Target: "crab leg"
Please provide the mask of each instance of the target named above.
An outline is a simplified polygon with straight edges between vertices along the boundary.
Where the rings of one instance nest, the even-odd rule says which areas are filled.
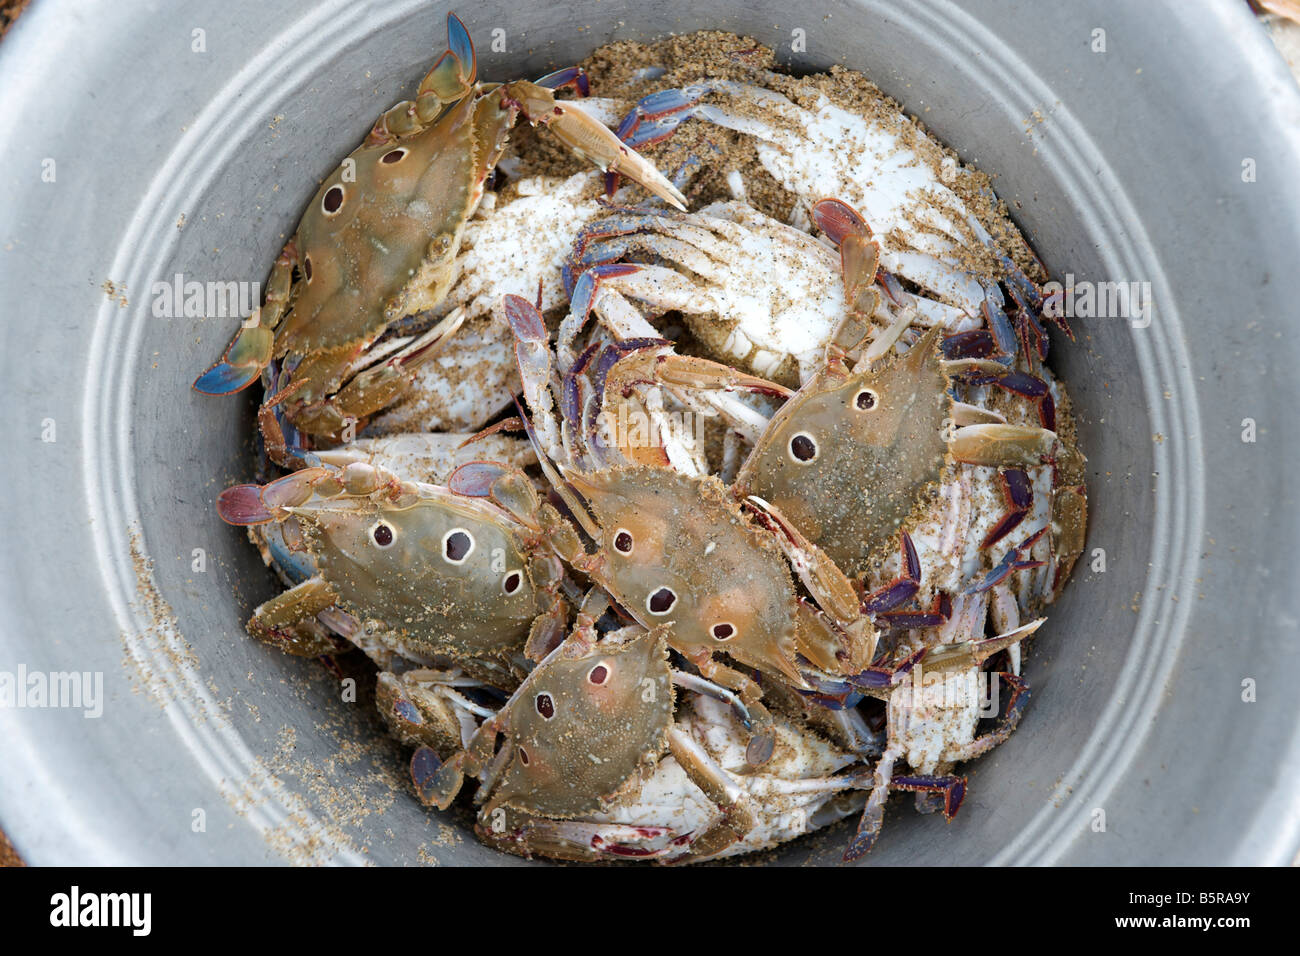
[[[748,795],[745,790],[734,783],[724,769],[688,734],[676,727],[668,730],[669,749],[675,759],[690,778],[720,810],[718,816],[703,833],[692,836],[689,858],[702,858],[716,855],[740,839],[753,829],[755,822]]]
[[[392,357],[359,373],[326,404],[336,408],[342,424],[349,420],[359,421],[373,414],[393,402],[411,386],[416,369],[439,353],[463,323],[465,316],[464,309],[456,308],[436,326],[420,336]]]
[[[891,612],[913,598],[919,590],[921,581],[921,564],[911,537],[906,531],[901,531],[900,537],[901,573],[892,582],[864,597],[862,607],[867,614],[875,615]]]
[[[746,760],[752,766],[761,766],[771,757],[776,742],[772,732],[773,718],[762,701],[762,688],[753,680],[739,671],[718,662],[707,649],[698,654],[684,654],[706,680],[734,692],[748,713],[753,734],[746,748]]]
[[[339,598],[323,577],[313,576],[274,597],[258,607],[246,625],[250,635],[296,656],[316,656],[336,649],[337,645],[329,639],[325,630],[315,625],[315,615],[334,605]]]
[[[988,548],[999,541],[1017,527],[1029,513],[1033,500],[1032,484],[1024,469],[1010,468],[999,471],[999,476],[1007,506],[1007,513],[986,536],[980,545],[981,550]]]
[[[878,761],[872,789],[855,835],[843,854],[843,861],[850,862],[859,859],[872,849],[881,831],[884,810],[891,789],[943,795],[942,808],[946,819],[950,821],[957,813],[964,799],[967,782],[965,777],[949,775],[917,775],[893,776],[893,765],[901,754],[889,749]]]
[[[376,688],[376,704],[392,731],[404,742],[418,746],[462,748],[468,745],[479,725],[479,720],[493,716],[495,710],[480,705],[456,689],[487,690],[487,686],[468,678],[457,676],[457,671],[406,671],[400,676],[387,671],[379,673]]]
[[[739,696],[726,688],[684,671],[672,670],[673,685],[713,697],[726,703],[747,730],[752,728],[752,721],[749,710]]]
[[[1030,690],[1024,679],[1008,672],[997,672],[996,677],[1012,689],[1012,696],[996,729],[963,746],[951,759],[958,762],[973,759],[986,753],[1005,742],[1016,728],[1023,714],[1024,707],[1030,698]]]

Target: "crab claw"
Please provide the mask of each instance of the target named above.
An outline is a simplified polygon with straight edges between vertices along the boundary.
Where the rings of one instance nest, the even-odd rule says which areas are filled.
[[[503,297],[503,309],[515,339],[515,357],[528,403],[536,410],[550,411],[552,402],[549,386],[553,365],[548,331],[541,313],[535,305],[527,299],[512,293]],[[521,419],[532,441],[537,438],[528,419],[521,411]],[[546,445],[550,445],[555,436],[549,436]]]
[[[264,505],[261,495],[261,486],[254,484],[239,484],[223,490],[218,496],[216,505],[219,515],[226,523],[237,526],[249,526],[263,524],[274,520],[274,516]]]
[[[785,553],[801,581],[825,611],[841,625],[852,625],[860,616],[860,605],[852,583],[824,552],[809,540],[773,505],[752,494],[744,501],[766,526],[777,533],[775,540]]]
[[[235,526],[249,526],[267,523],[279,517],[283,509],[300,505],[310,499],[320,481],[337,476],[340,472],[317,466],[297,471],[264,485],[250,484],[239,484],[223,490],[217,497],[217,511],[224,521]]]
[[[448,487],[454,494],[474,498],[487,498],[506,510],[527,526],[536,527],[541,502],[536,490],[526,475],[514,468],[494,462],[484,461],[468,462],[458,468],[448,477]]]
[[[1044,428],[1005,424],[976,424],[955,429],[948,448],[956,460],[969,464],[988,466],[1010,466],[1033,467],[1053,456],[1058,446],[1057,434]]]
[[[448,478],[448,488],[454,493],[465,497],[478,498],[487,498],[491,496],[493,485],[507,474],[507,468],[494,462],[476,461],[459,466]]]
[[[882,612],[879,616],[885,619],[891,627],[902,629],[937,627],[950,618],[952,613],[951,598],[946,594],[942,592],[936,595],[929,611],[911,610],[907,609]]]
[[[463,784],[464,774],[460,761],[456,758],[444,763],[433,749],[427,746],[421,746],[414,752],[411,762],[411,776],[422,804],[435,806],[446,811]]]
[[[812,206],[812,215],[815,223],[840,250],[842,279],[849,314],[836,330],[831,344],[842,353],[850,352],[866,337],[871,327],[870,317],[880,304],[881,294],[876,287],[880,258],[880,248],[866,222],[855,209],[838,199],[822,199]],[[900,324],[894,335],[900,334],[905,326]],[[894,339],[890,338],[888,345],[892,346]]]
[[[258,379],[270,360],[274,338],[273,330],[259,325],[242,328],[229,345],[223,358],[197,378],[191,387],[204,394],[217,395],[233,394],[240,391]]]
[[[914,775],[893,777],[890,783],[891,789],[918,792],[924,792],[941,794],[943,798],[942,809],[946,819],[951,820],[959,810],[965,796],[967,781],[965,777],[947,775],[939,776]]]
[[[991,638],[967,641],[926,649],[923,655],[926,669],[933,672],[957,670],[978,667],[998,652],[1028,639],[1045,623],[1046,618],[1039,618]]]
[[[686,210],[686,197],[656,168],[575,102],[556,100],[551,89],[526,81],[515,81],[504,87],[503,104],[516,107],[531,123],[546,125],[559,140],[579,157],[591,162],[602,170],[626,176],[680,210]]]

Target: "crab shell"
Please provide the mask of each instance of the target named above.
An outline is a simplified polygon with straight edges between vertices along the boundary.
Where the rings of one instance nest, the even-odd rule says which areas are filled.
[[[946,433],[952,408],[937,346],[940,330],[936,327],[901,356],[852,374],[829,367],[810,379],[774,416],[737,477],[737,489],[772,503],[851,576],[864,571],[870,548],[895,541],[897,532],[941,475],[948,455]]]
[[[533,549],[520,528],[507,514],[481,501],[463,498],[437,486],[405,482],[398,494],[388,487],[364,496],[317,496],[287,509],[318,574],[326,581],[341,607],[371,629],[386,632],[424,655],[445,655],[461,662],[485,657],[506,660],[522,649],[534,620],[546,610],[561,572],[557,562]]]
[[[457,255],[465,225],[482,197],[486,178],[504,148],[513,112],[502,108],[500,95],[465,96],[431,125],[391,142],[361,146],[321,185],[303,217],[294,239],[302,280],[295,285],[293,307],[275,336],[274,355],[300,355],[293,379],[307,378],[307,384],[291,400],[303,411],[291,416],[303,430],[333,432],[344,423],[323,412],[317,421],[309,406],[336,390],[348,365],[397,319],[438,305],[457,277]]]
[[[804,686],[795,664],[798,601],[792,578],[781,549],[747,520],[728,489],[714,477],[692,478],[663,467],[631,466],[566,476],[587,502],[603,532],[602,582],[623,607],[646,627],[667,621],[673,623],[670,645],[693,660],[723,651],[739,662]]]
[[[647,631],[633,627],[609,634],[598,641],[570,638],[560,645],[530,674],[501,711],[480,730],[480,734],[505,734],[508,758],[480,814],[480,825],[499,832],[510,824],[510,810],[562,819],[600,811],[631,781],[651,769],[667,748],[667,731],[673,721],[674,697],[666,640],[669,628],[665,625]]]

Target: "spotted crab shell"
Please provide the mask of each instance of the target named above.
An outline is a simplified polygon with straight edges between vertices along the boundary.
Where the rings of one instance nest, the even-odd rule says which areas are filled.
[[[667,625],[648,631],[633,627],[607,635],[598,642],[567,640],[533,670],[499,715],[512,752],[483,812],[488,816],[499,806],[557,819],[600,811],[630,781],[651,769],[667,748],[667,731],[673,720],[674,696],[667,652]]]
[[[847,375],[828,369],[811,378],[773,417],[738,476],[736,487],[772,503],[849,575],[864,571],[874,550],[897,547],[897,532],[941,478],[947,457],[946,432],[950,426],[951,403],[938,345],[940,330],[937,326],[901,356],[891,357],[871,368]]]
[[[276,355],[357,349],[376,339],[394,320],[440,303],[456,278],[456,258],[464,225],[481,199],[485,174],[502,152],[509,115],[491,98],[477,98],[471,93],[457,102],[432,124],[390,142],[359,147],[322,184],[304,214],[295,236],[301,281],[296,284],[293,307],[276,336]]]
[[[443,654],[462,661],[478,657],[505,659],[523,648],[532,622],[548,605],[547,587],[552,584],[549,562],[533,558],[515,527],[479,502],[443,494],[392,503],[374,497],[331,501],[323,506],[295,509],[304,529],[304,539],[320,573],[338,596],[340,606],[364,622],[372,622],[401,636],[410,645],[430,655]]]
[[[603,532],[605,587],[641,624],[673,623],[670,645],[688,656],[722,651],[741,663],[803,684],[794,663],[797,598],[789,568],[779,548],[747,520],[728,489],[714,477],[696,478],[656,466],[629,466],[569,477],[589,505]]]

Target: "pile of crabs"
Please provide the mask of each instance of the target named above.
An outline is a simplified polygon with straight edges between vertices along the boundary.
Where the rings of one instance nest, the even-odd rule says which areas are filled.
[[[269,278],[265,302],[195,388],[224,395],[261,380],[260,435],[279,477],[225,489],[216,505],[226,522],[245,527],[288,589],[255,610],[248,631],[290,653],[316,657],[358,647],[379,666],[376,700],[394,735],[414,749],[410,770],[420,800],[446,809],[472,778],[480,838],[510,852],[568,859],[703,860],[765,849],[856,813],[861,821],[844,857],[861,857],[876,841],[890,791],[914,791],[919,810],[956,814],[967,783],[953,768],[1008,739],[1027,701],[1020,644],[1040,627],[1083,547],[1086,499],[1066,393],[1046,367],[1045,302],[1014,234],[971,210],[968,172],[901,115],[853,109],[812,87],[792,99],[787,76],[750,66],[745,79],[702,75],[631,101],[595,98],[576,67],[532,82],[480,83],[467,30],[449,17],[449,45],[415,95],[381,115],[363,144],[321,185]],[[794,203],[784,222],[747,203],[745,180],[720,151],[698,148],[666,176],[638,153],[670,139],[687,118],[701,145],[713,129],[741,143]],[[520,116],[599,171],[527,177],[510,132]],[[693,179],[711,166],[733,195],[687,212]]]

